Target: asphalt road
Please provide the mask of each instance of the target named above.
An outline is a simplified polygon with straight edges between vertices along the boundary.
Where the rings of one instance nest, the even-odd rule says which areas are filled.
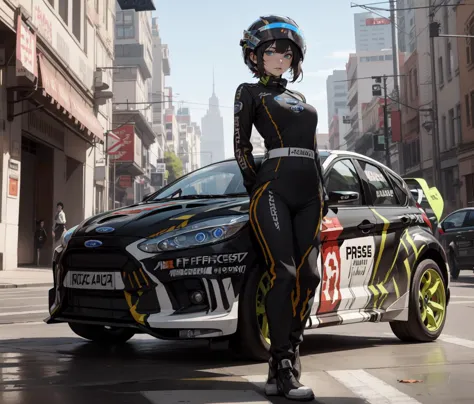
[[[41,322],[47,314],[47,288],[0,289],[0,404],[7,404],[78,404],[131,403],[135,404],[274,403],[288,402],[281,398],[267,400],[262,391],[267,369],[266,364],[255,364],[235,360],[223,344],[210,347],[204,342],[164,342],[145,336],[136,336],[125,346],[106,349],[97,347],[75,336],[66,325],[47,325]],[[452,301],[449,307],[447,324],[441,338],[437,342],[425,344],[402,344],[393,336],[388,324],[370,324],[350,325],[309,331],[302,349],[304,374],[302,379],[314,389],[318,403],[345,404],[418,404],[474,403],[474,276],[465,271],[457,282],[452,282]],[[417,383],[403,383],[399,381],[414,381]]]

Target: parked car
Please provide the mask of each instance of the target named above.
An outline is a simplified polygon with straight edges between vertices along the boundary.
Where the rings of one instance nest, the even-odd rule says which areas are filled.
[[[123,343],[138,333],[146,333],[161,339],[198,339],[229,338],[233,348],[253,359],[268,358],[269,340],[264,301],[269,285],[269,277],[264,267],[249,225],[249,199],[245,192],[239,167],[233,158],[200,169],[182,177],[137,204],[96,215],[69,229],[55,253],[53,262],[54,286],[49,292],[50,316],[45,320],[48,324],[66,322],[76,334],[89,340],[105,343]],[[320,151],[331,209],[322,224],[322,248],[318,265],[322,279],[313,303],[307,328],[364,322],[388,322],[396,336],[404,341],[434,341],[441,333],[446,320],[446,310],[449,299],[449,270],[444,250],[433,235],[430,222],[424,211],[418,208],[406,183],[394,172],[373,159],[346,151]],[[256,160],[259,166],[263,160],[260,155]]]
[[[453,279],[458,279],[461,270],[474,270],[474,208],[465,208],[453,212],[440,222],[438,228],[438,238],[443,246],[447,254],[451,275]]]

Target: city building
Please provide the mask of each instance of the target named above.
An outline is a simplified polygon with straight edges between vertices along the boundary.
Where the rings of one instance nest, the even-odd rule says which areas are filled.
[[[339,110],[340,115],[334,115],[331,120],[329,126],[329,148],[332,150],[346,150],[346,143],[344,139],[346,135],[349,131],[351,127],[350,122],[350,109],[346,108]]]
[[[108,137],[108,153],[110,161],[110,167],[111,189],[109,193],[110,208],[125,206],[142,200],[144,196],[152,192],[151,184],[150,146],[155,142],[157,137],[153,129],[153,108],[150,104],[150,83],[153,73],[153,46],[151,22],[152,16],[150,11],[137,12],[133,10],[123,10],[117,9],[115,24],[115,47],[113,111],[113,128]],[[152,158],[156,163],[157,156]]]
[[[169,77],[171,72],[169,50],[167,45],[163,44],[159,33],[158,18],[152,18],[152,25],[153,67],[151,85],[151,92],[149,99],[153,102],[152,109],[152,127],[156,137],[156,142],[150,146],[150,163],[152,168],[151,179],[151,186],[156,190],[164,185],[166,167],[164,159],[164,154],[166,150],[166,136],[164,127],[165,105],[166,101],[165,92],[165,83],[166,77]]]
[[[385,147],[384,112],[384,99],[379,97],[374,97],[368,102],[362,104],[362,136],[358,138],[355,144],[355,152],[363,154],[374,159],[385,163],[386,161],[385,152],[383,148]],[[378,151],[377,146],[382,146],[382,149]]]
[[[363,52],[370,52],[391,49],[392,45],[391,24],[389,19],[381,17],[379,15],[368,12],[362,13],[354,13],[354,29],[355,37],[356,53]]]
[[[0,2],[0,60],[4,61],[0,66],[0,124],[2,177],[0,232],[0,270],[10,270],[22,265],[32,265],[35,261],[34,240],[35,222],[44,219],[49,237],[42,254],[41,265],[50,265],[54,242],[51,232],[58,201],[64,203],[68,229],[95,213],[106,209],[107,187],[106,159],[104,153],[105,132],[111,128],[111,89],[112,84],[110,68],[113,62],[113,41],[115,13],[115,2],[56,2],[44,0],[24,1],[11,0]]]
[[[316,134],[317,144],[318,150],[329,150],[330,148],[330,137],[329,133],[321,133],[317,132]]]
[[[209,99],[209,106],[207,112],[201,121],[202,134],[201,141],[201,163],[203,167],[214,162],[217,162],[225,159],[224,132],[223,119],[219,107],[219,100],[215,93],[215,84],[213,78],[213,88],[212,95]]]
[[[326,81],[327,93],[328,122],[330,123],[334,115],[339,115],[339,110],[347,108],[347,91],[348,87],[347,78],[347,74],[346,70],[333,70],[333,74],[329,75]]]
[[[461,144],[459,148],[459,175],[461,180],[460,197],[461,195],[462,206],[474,206],[474,101],[474,76],[473,72],[474,64],[474,38],[458,38],[457,43],[459,62],[459,79],[461,111]],[[464,1],[462,7],[456,7],[456,35],[469,35],[474,36],[474,4],[468,4]]]
[[[461,135],[461,113],[457,38],[447,37],[434,38],[435,56],[437,71],[436,77],[437,85],[437,105],[438,125],[441,171],[441,185],[440,190],[444,198],[445,206],[445,212],[448,213],[461,207],[459,172],[458,151]],[[452,34],[456,32],[456,10],[451,7],[437,7],[434,17],[440,24],[442,34]],[[445,1],[438,0],[433,3],[437,5]],[[467,53],[463,48],[462,52]]]
[[[201,140],[200,129],[196,123],[191,121],[191,116],[189,108],[185,107],[179,107],[176,117],[179,129],[179,148],[177,154],[182,161],[184,174],[188,173],[195,170],[200,167],[201,159],[201,152],[200,147]]]
[[[348,83],[348,101],[349,115],[351,122],[351,127],[345,137],[345,142],[348,150],[355,151],[355,142],[363,135],[362,120],[362,104],[371,102],[373,97],[372,90],[372,85],[375,84],[371,77],[376,76],[389,75],[393,75],[393,58],[391,49],[386,51],[378,51],[351,53],[349,57],[349,61],[346,65]],[[393,89],[394,82],[392,78],[387,79],[387,87],[389,94]],[[403,64],[403,57],[401,53],[400,58],[400,64]]]
[[[415,15],[414,0],[396,0],[398,27],[398,44],[400,52],[412,53],[416,47]],[[419,1],[417,5],[422,6]]]

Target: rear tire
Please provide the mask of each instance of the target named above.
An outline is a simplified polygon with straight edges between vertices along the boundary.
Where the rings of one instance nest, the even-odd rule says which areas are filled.
[[[231,339],[230,345],[232,350],[242,358],[258,361],[267,361],[270,357],[269,351],[270,347],[269,343],[264,337],[260,329],[259,320],[266,316],[260,312],[257,316],[257,298],[259,298],[260,303],[259,307],[262,308],[262,298],[264,298],[261,293],[261,281],[269,277],[263,266],[256,266],[253,268],[249,268],[250,273],[246,280],[239,302],[239,315],[237,332]]]
[[[436,340],[442,332],[446,321],[447,307],[446,281],[438,265],[433,260],[427,259],[418,264],[410,286],[409,307],[409,317],[407,322],[396,321],[390,322],[390,326],[393,332],[400,340],[408,342],[430,342]],[[431,297],[427,300],[425,296],[430,293],[429,284],[432,287],[439,282],[439,286]],[[424,300],[419,299],[421,294]],[[429,279],[431,283],[427,283]],[[441,306],[443,310],[439,310]]]
[[[69,326],[74,333],[83,338],[101,344],[121,344],[126,342],[132,338],[135,334],[134,330],[129,328],[115,327],[107,328],[103,326],[69,322]]]

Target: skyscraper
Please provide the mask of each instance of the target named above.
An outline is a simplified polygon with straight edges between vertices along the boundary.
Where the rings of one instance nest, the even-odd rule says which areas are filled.
[[[392,48],[391,24],[389,19],[381,17],[380,16],[369,12],[359,13],[354,14],[354,26],[355,38],[356,52],[367,51],[379,51]]]
[[[220,112],[218,98],[215,93],[215,86],[214,73],[213,76],[213,88],[212,95],[209,99],[209,107],[206,115],[202,118],[201,125],[202,129],[201,146],[201,166],[205,166],[212,163],[225,159],[224,138],[223,118]]]

